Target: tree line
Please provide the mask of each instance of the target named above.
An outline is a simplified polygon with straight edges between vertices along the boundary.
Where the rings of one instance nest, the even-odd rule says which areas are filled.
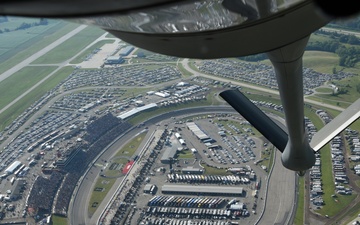
[[[5,28],[4,30],[0,29],[0,34],[5,32],[9,32],[13,31],[22,30],[28,29],[35,26],[41,26],[48,25],[48,20],[46,19],[40,19],[40,21],[38,22],[28,23],[24,22],[17,27],[13,29]],[[8,21],[3,21],[6,22]],[[3,16],[2,18],[4,18]]]
[[[339,56],[339,66],[348,67],[355,67],[356,63],[360,61],[360,38],[359,38],[352,34],[346,34],[334,32],[330,32],[322,30],[319,30],[313,33],[316,35],[322,35],[328,37],[328,41],[310,41],[307,45],[305,50],[314,51],[324,51],[334,53]],[[266,54],[262,53],[263,54],[249,55],[251,56],[240,57],[241,60],[249,61],[254,62],[263,60],[267,59]]]

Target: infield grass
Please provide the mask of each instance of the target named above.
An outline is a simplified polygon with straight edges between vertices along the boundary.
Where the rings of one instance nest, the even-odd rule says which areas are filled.
[[[88,210],[90,216],[94,214],[98,207],[106,196],[115,183],[117,178],[113,178],[99,177],[96,181],[95,185],[94,186],[94,190],[92,190],[92,192],[89,203]],[[117,160],[117,157],[130,157],[134,155],[135,151],[137,150],[144,139],[147,133],[148,132],[144,132],[135,137],[131,140],[124,146],[120,149],[119,149],[114,157],[116,159],[115,160],[111,162],[117,162],[121,163],[124,162],[124,158],[118,158]],[[98,188],[104,190],[102,191],[95,191],[95,188]],[[106,168],[105,174],[107,174],[109,170],[110,169]]]

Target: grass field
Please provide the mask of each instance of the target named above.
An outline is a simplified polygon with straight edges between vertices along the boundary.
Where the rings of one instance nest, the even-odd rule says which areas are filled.
[[[345,108],[347,107],[353,102],[360,98],[360,92],[357,91],[357,86],[359,86],[360,84],[360,76],[354,76],[342,80],[340,81],[333,81],[334,84],[341,89],[347,90],[346,91],[346,93],[336,95],[328,94],[316,94],[315,96],[311,96],[307,97],[307,98],[315,100],[321,102],[338,106]]]
[[[5,50],[3,53],[10,51],[17,48],[26,42],[40,35],[44,34],[48,30],[60,23],[59,21],[53,20],[48,20],[48,25],[33,26],[27,29],[19,30],[14,30],[18,27],[23,23],[27,23],[29,24],[36,23],[40,21],[40,19],[25,18],[21,18],[9,17],[9,21],[2,23],[0,28],[3,32],[0,36],[0,49]],[[7,29],[11,30],[8,33],[3,31]]]
[[[298,186],[299,190],[298,195],[298,199],[296,212],[294,220],[294,225],[303,225],[304,223],[304,215],[305,197],[304,179],[304,177],[299,177],[299,181]]]
[[[50,44],[56,40],[69,32],[79,26],[78,24],[59,22],[59,24],[53,27],[45,32],[41,35],[35,36],[37,37],[32,39],[20,45],[16,48],[6,52],[7,53],[0,56],[0,74],[6,71],[22,61],[38,51],[43,48]]]
[[[44,94],[52,89],[67,77],[68,77],[73,70],[73,68],[71,67],[65,67],[45,81],[38,87],[13,105],[2,113],[0,115],[0,130],[2,130],[8,125],[16,118],[22,113],[32,104],[38,99],[40,99]]]
[[[335,198],[331,197],[334,194],[335,186],[333,178],[332,169],[331,154],[329,144],[321,150],[321,162],[322,162],[321,166],[323,186],[324,193],[322,197],[323,197],[325,204],[322,208],[315,211],[323,215],[328,215],[331,217],[335,215],[342,209],[351,203],[351,201],[355,199],[357,195],[356,194],[350,195],[339,195]]]
[[[322,87],[320,88],[318,88],[314,89],[318,92],[323,93],[329,94],[327,93],[332,93],[333,91],[333,89],[329,87],[329,88],[324,87],[326,88]]]
[[[180,159],[189,159],[194,158],[194,156],[190,150],[183,150],[177,153],[177,158]]]
[[[193,74],[187,70],[186,70],[182,64],[182,63],[179,62],[177,65],[177,68],[180,72],[185,78],[188,77],[192,76]]]
[[[92,42],[106,32],[94,27],[87,27],[76,35],[72,37],[46,54],[42,56],[33,62],[35,64],[52,64],[61,63],[69,59],[75,55],[82,50]]]
[[[52,224],[55,225],[65,225],[69,224],[67,222],[67,218],[65,217],[60,216],[56,215],[52,215]]]
[[[110,190],[114,184],[117,178],[112,178],[100,177],[96,180],[95,187],[96,188],[98,188],[104,190],[102,191],[97,191],[93,190],[91,196],[89,203],[88,209],[89,215],[92,215],[96,210]],[[144,132],[130,140],[125,146],[118,150],[115,156],[114,155],[115,161],[111,160],[111,162],[118,162],[123,163],[124,158],[117,158],[120,157],[129,157],[133,156],[136,150],[137,150],[144,139],[147,133],[148,132]],[[105,174],[109,173],[108,168],[106,168]]]
[[[45,77],[50,73],[55,70],[56,67],[47,67],[26,67],[4,80],[0,84],[0,108],[2,108],[8,104],[23,93],[41,80]]]
[[[204,175],[229,175],[233,173],[227,171],[227,170],[223,168],[219,169],[214,167],[207,166],[206,164],[200,164],[204,167],[205,173],[204,171]]]
[[[332,74],[333,72],[333,68],[341,68],[338,66],[339,58],[335,53],[324,52],[318,51],[306,51],[304,55],[303,62],[303,66],[306,67],[314,69],[316,71],[323,73],[327,73]]]

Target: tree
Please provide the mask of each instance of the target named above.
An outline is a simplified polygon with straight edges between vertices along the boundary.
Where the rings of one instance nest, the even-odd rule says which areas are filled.
[[[360,83],[356,85],[356,89],[359,94],[360,92]]]

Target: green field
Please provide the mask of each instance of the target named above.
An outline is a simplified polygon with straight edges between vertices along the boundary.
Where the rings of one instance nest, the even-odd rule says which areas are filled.
[[[30,88],[41,80],[55,70],[56,67],[47,67],[25,67],[11,76],[1,82],[0,83],[0,108],[2,108],[8,104],[19,96]]]
[[[62,22],[54,20],[48,20],[48,24],[46,25],[33,26],[25,29],[14,30],[18,27],[23,23],[31,24],[34,23],[38,23],[41,19],[23,18],[9,17],[9,21],[1,23],[0,29],[2,32],[0,36],[0,48],[2,51],[0,56],[5,53],[9,51],[13,51],[15,49],[20,48],[21,50],[21,45],[28,41],[30,41],[38,36],[42,36],[42,35],[47,33],[47,31]],[[11,30],[8,32],[3,32],[6,30]]]
[[[67,218],[65,217],[60,216],[56,215],[52,215],[52,224],[55,225],[65,225],[69,224],[67,222]]]
[[[61,63],[69,59],[74,56],[94,41],[103,34],[106,32],[94,27],[87,27],[76,35],[67,40],[63,43],[53,49],[33,62],[35,64],[52,64]]]
[[[329,94],[327,93],[333,93],[333,89],[329,87],[330,88],[324,87],[320,87],[322,88],[318,88],[314,89],[318,92],[323,93]]]
[[[194,158],[194,154],[189,150],[183,150],[177,153],[177,157],[174,158],[183,159],[189,159]]]
[[[317,51],[306,51],[304,55],[303,62],[304,67],[312,68],[316,71],[323,73],[327,73],[332,74],[333,72],[333,67],[340,68],[340,66],[338,66],[339,58],[337,54],[333,53]]]
[[[38,87],[22,98],[9,108],[2,113],[0,115],[0,130],[2,130],[7,126],[16,118],[38,99],[40,99],[44,94],[52,89],[67,77],[70,75],[74,68],[70,67],[64,67],[45,81]]]
[[[53,42],[64,35],[68,33],[80,25],[77,24],[60,22],[58,24],[49,29],[41,35],[39,35],[11,50],[0,56],[0,74],[6,71],[27,58]]]
[[[298,186],[299,189],[297,207],[296,212],[294,220],[294,225],[303,225],[304,223],[304,216],[305,198],[305,192],[304,181],[304,177],[299,177],[299,181]]]
[[[204,174],[205,175],[229,175],[233,173],[229,172],[224,168],[217,168],[209,166],[203,163],[203,164],[200,165],[203,166],[205,171]]]

